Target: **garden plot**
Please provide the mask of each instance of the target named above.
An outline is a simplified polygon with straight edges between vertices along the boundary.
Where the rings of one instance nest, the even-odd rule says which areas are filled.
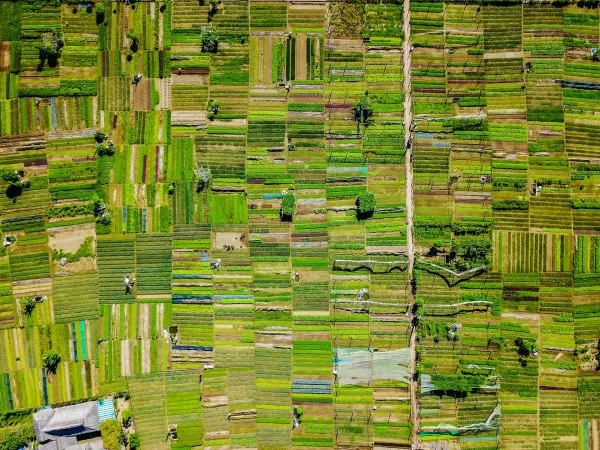
[[[167,416],[167,422],[170,424],[177,424],[178,440],[178,444],[192,446],[202,444],[203,435],[202,422],[201,387],[197,370],[188,370],[184,371],[176,371],[168,372],[165,377]]]
[[[182,75],[173,78],[173,84],[171,88],[171,103],[173,111],[198,111],[198,114],[205,109],[208,99],[208,87],[204,76],[200,75]]]
[[[14,326],[15,322],[15,308],[16,306],[12,296],[12,286],[10,280],[10,274],[8,258],[4,257],[0,261],[0,272],[1,276],[0,280],[0,328],[10,328]]]
[[[203,394],[202,400],[204,439],[204,445],[210,445],[211,441],[224,442],[229,442],[228,406],[229,400],[227,394],[227,371],[220,369],[203,372],[202,388]]]
[[[594,448],[598,440],[598,379],[592,372],[599,333],[600,255],[597,191],[600,184],[596,130],[600,96],[596,90],[600,72],[590,50],[599,44],[598,11],[579,5],[410,3],[410,37],[403,35],[404,5],[372,2],[319,4],[228,0],[215,5],[179,2],[108,5],[103,22],[81,5],[0,3],[0,165],[5,171],[22,170],[32,186],[14,199],[1,195],[2,233],[18,237],[0,258],[0,412],[82,400],[101,394],[129,392],[143,448],[409,446],[418,431],[421,448]],[[349,383],[336,367],[349,353],[374,358],[406,354],[412,312],[418,319],[419,431],[411,428],[410,380],[388,369],[382,378],[369,376]],[[415,311],[410,310],[404,165],[411,163],[414,174]],[[57,64],[39,66],[41,34],[55,29],[64,41]],[[412,161],[405,161],[404,76],[411,72]],[[468,391],[427,391],[440,378],[454,384],[483,377],[488,385]],[[355,122],[354,104],[367,94],[374,111],[367,127]],[[201,28],[210,24],[219,31],[217,52],[201,52]],[[357,216],[357,196],[374,192],[377,207],[370,217]],[[63,359],[54,375],[42,370],[42,353],[53,347]],[[285,191],[295,195],[294,213],[283,221],[280,210]],[[93,210],[97,199],[111,211],[111,225],[98,222]],[[491,418],[498,407],[503,421],[475,434],[464,433]],[[193,174],[200,166],[210,171],[210,184],[200,189]],[[115,152],[94,143],[95,130],[104,131]],[[409,39],[411,67],[403,67],[403,39]],[[41,295],[48,297],[27,314],[26,299]],[[178,442],[165,441],[168,426],[178,424]],[[450,278],[444,268],[461,273],[476,268],[475,275]],[[137,279],[132,293],[125,293],[124,275]],[[215,118],[206,110],[209,99],[221,104]],[[367,301],[358,301],[360,289],[368,289]],[[294,411],[302,420],[294,429]]]
[[[91,320],[99,318],[98,297],[98,276],[95,274],[77,275],[55,278],[53,282],[52,290],[53,294],[54,316],[56,323],[65,322],[73,322],[77,320]]]
[[[256,399],[255,394],[256,384],[255,371],[251,368],[238,370],[229,370],[227,373],[227,395],[229,402],[229,413],[233,419],[229,423],[229,431],[232,444],[236,444],[242,447],[250,447],[256,444]]]
[[[131,378],[127,381],[131,398],[131,402],[133,413],[136,418],[136,430],[139,434],[142,445],[147,445],[157,449],[170,449],[169,443],[165,443],[164,437],[167,432],[167,401],[165,383],[165,374],[161,373],[157,373]]]

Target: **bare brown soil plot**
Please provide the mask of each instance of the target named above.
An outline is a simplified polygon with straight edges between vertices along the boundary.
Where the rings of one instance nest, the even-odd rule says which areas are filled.
[[[6,72],[10,70],[10,47],[11,43],[6,41],[0,41],[0,72]]]

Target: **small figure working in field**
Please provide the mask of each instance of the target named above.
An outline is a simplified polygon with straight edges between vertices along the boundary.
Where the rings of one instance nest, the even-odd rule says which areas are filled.
[[[103,215],[106,210],[106,205],[102,204],[103,205],[99,205],[94,208],[94,211],[97,217]]]
[[[134,285],[136,280],[134,279],[136,278],[131,279],[130,280],[129,275],[125,275],[124,280],[125,289],[126,293],[131,293],[133,290]]]
[[[360,301],[364,301],[364,295],[368,294],[368,290],[365,288],[363,288],[359,290],[358,295],[358,300]]]
[[[16,242],[16,236],[6,235],[4,237],[3,244],[4,248],[5,248],[11,245]]]
[[[211,269],[215,270],[219,268],[221,261],[221,259],[217,259],[215,263],[211,263]]]

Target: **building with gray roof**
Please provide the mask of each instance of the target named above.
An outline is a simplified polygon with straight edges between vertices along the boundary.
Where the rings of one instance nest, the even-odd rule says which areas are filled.
[[[100,450],[95,443],[78,443],[78,438],[87,438],[98,436],[100,432],[100,425],[98,405],[95,401],[57,408],[47,408],[34,413],[33,417],[35,434],[40,444],[39,450],[87,450],[87,446],[92,450]]]

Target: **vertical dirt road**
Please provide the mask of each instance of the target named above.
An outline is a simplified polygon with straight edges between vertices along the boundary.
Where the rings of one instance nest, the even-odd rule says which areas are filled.
[[[403,10],[403,29],[404,33],[403,50],[403,59],[404,81],[403,87],[404,95],[404,136],[405,154],[407,229],[408,275],[412,281],[415,258],[413,236],[413,217],[414,213],[413,200],[413,182],[412,159],[411,126],[412,119],[411,104],[411,53],[410,30],[410,2],[405,0]],[[412,380],[410,388],[412,439],[412,448],[419,449],[418,430],[418,380]],[[416,371],[416,340],[417,332],[415,328],[410,325],[410,368],[413,375]],[[413,288],[409,287],[410,318],[412,323],[415,297],[412,292]]]

